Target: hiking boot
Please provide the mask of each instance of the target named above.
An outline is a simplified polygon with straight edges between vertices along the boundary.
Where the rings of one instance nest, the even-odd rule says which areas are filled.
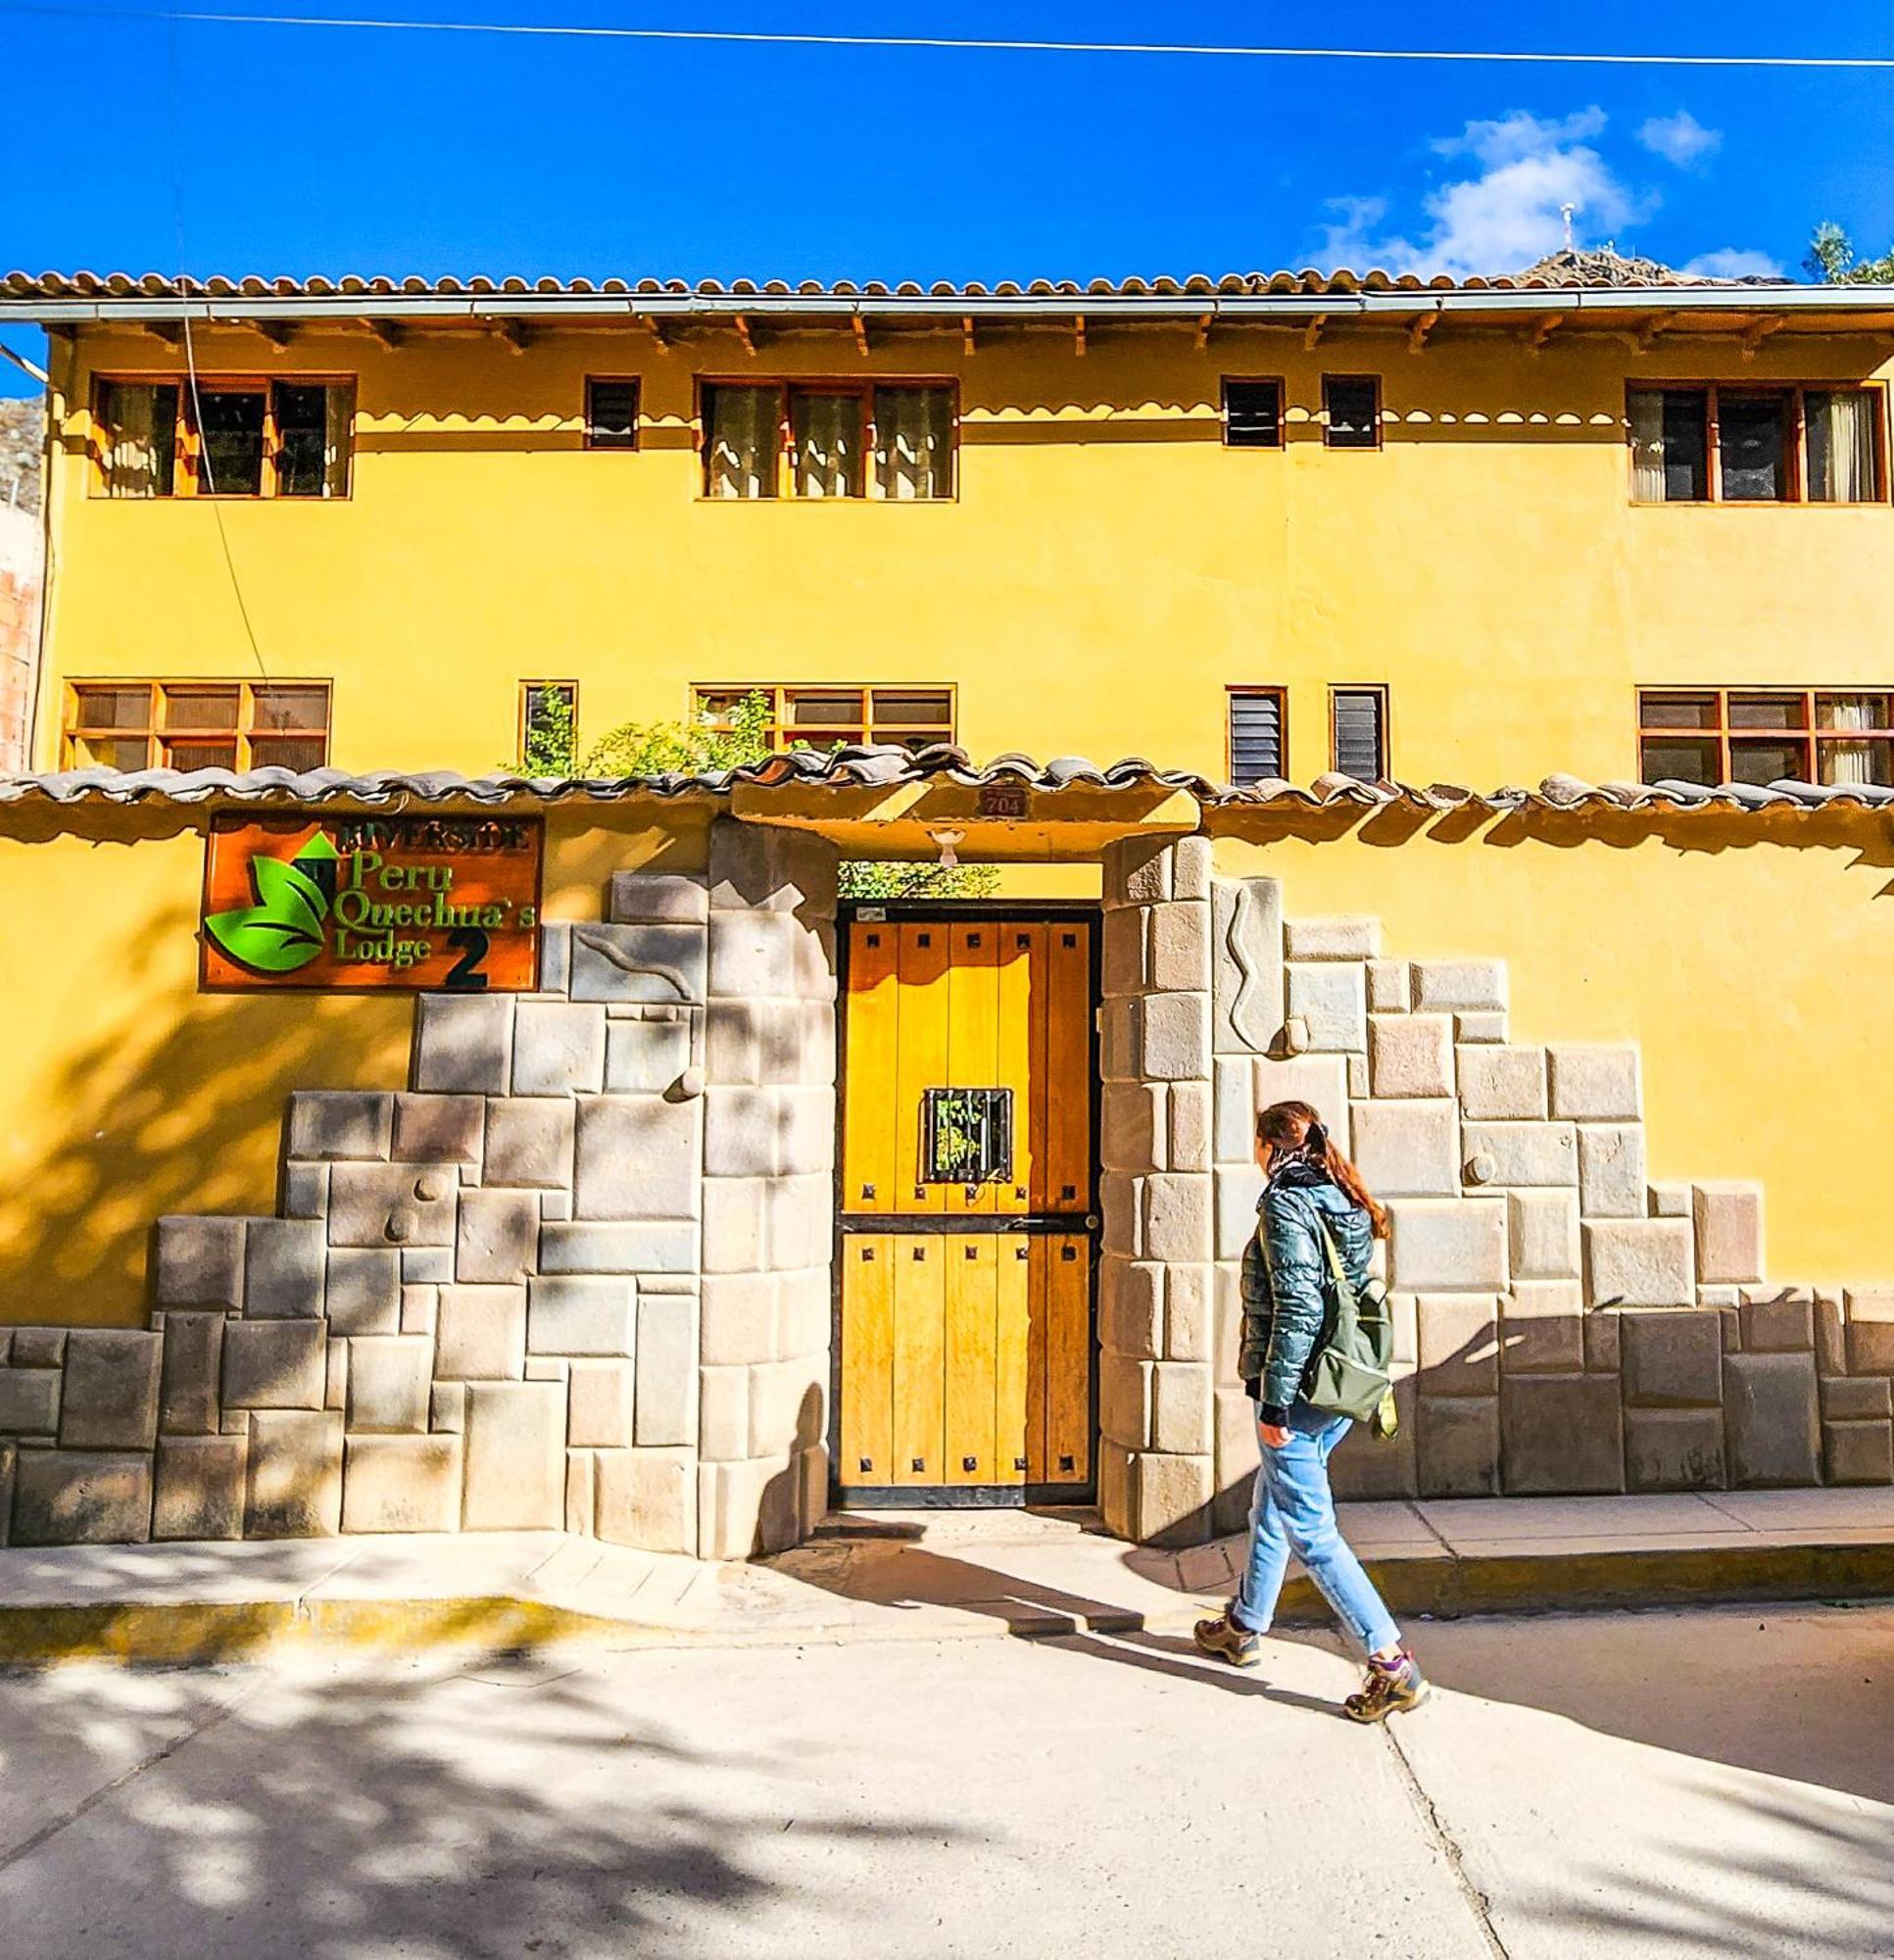
[[[1241,1627],[1236,1617],[1234,1599],[1221,1615],[1196,1622],[1193,1629],[1193,1640],[1197,1648],[1205,1654],[1223,1659],[1239,1668],[1252,1667],[1260,1661],[1262,1652],[1262,1637]]]
[[[1343,1709],[1348,1718],[1361,1723],[1381,1722],[1393,1712],[1403,1712],[1419,1706],[1429,1695],[1430,1686],[1410,1653],[1403,1649],[1392,1663],[1370,1658],[1363,1690],[1345,1698]]]

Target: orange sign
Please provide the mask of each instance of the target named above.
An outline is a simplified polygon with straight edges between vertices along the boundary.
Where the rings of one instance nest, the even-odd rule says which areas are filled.
[[[531,991],[537,984],[544,826],[539,817],[396,815],[301,819],[218,817],[208,838],[200,934],[201,984],[207,989]]]

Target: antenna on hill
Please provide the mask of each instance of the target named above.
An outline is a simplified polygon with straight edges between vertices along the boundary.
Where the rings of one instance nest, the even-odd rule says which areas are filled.
[[[1576,209],[1575,203],[1568,201],[1561,204],[1560,209],[1563,222],[1564,238],[1564,250],[1569,256],[1574,250],[1574,228],[1573,221]]]

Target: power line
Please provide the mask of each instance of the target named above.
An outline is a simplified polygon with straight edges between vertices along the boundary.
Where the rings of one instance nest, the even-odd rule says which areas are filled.
[[[522,37],[867,49],[1292,61],[1303,60],[1727,69],[1894,71],[1894,55],[1773,55],[1308,47],[1229,44],[1096,42],[1016,38],[765,31],[254,14],[177,9],[126,9],[38,4],[38,0],[0,0],[0,14],[81,18],[124,22]]]

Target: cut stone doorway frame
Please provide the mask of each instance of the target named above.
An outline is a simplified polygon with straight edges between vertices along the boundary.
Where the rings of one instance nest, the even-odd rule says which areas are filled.
[[[1101,1488],[1100,1363],[1100,1272],[1104,1238],[1099,1146],[1103,1119],[1100,1026],[1102,998],[1103,925],[1101,905],[1088,900],[843,900],[837,905],[835,1051],[836,1058],[835,1198],[828,1430],[830,1508],[863,1512],[894,1509],[1054,1509],[1096,1504]],[[879,1214],[871,1227],[849,1219],[845,1202],[850,928],[858,921],[880,917],[893,923],[938,921],[947,924],[985,919],[1023,924],[1083,920],[1092,926],[1090,954],[1088,1077],[1092,1092],[1087,1204],[1075,1221],[1091,1246],[1088,1280],[1088,1413],[1092,1473],[1086,1485],[1070,1487],[944,1487],[917,1489],[870,1500],[845,1491],[840,1483],[843,1348],[844,1240],[853,1232],[947,1232],[954,1223],[944,1214]]]

